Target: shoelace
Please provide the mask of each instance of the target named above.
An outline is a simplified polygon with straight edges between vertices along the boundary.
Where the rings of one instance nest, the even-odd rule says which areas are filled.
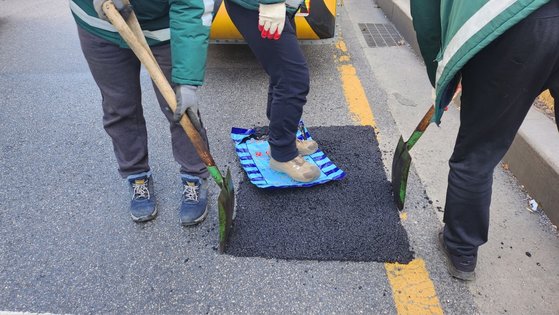
[[[183,185],[184,186],[183,195],[186,201],[193,201],[197,202],[198,200],[198,196],[199,186],[197,185],[191,185],[189,184],[194,184],[189,182],[188,182]]]
[[[147,179],[141,184],[133,183],[132,185],[134,192],[133,199],[138,199],[142,198],[149,199],[150,197],[150,193],[147,184],[148,184],[148,180]]]

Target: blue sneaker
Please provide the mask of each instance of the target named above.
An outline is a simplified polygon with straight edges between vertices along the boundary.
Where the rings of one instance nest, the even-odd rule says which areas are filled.
[[[153,180],[150,172],[145,172],[139,174],[131,175],[127,177],[130,187],[131,198],[130,211],[133,221],[138,222],[144,222],[153,219],[157,214],[156,200],[154,195]]]
[[[208,188],[209,184],[207,179],[203,179],[198,177],[185,174],[181,174],[183,189],[179,211],[180,221],[181,225],[186,226],[194,225],[200,223],[206,218],[208,211]]]

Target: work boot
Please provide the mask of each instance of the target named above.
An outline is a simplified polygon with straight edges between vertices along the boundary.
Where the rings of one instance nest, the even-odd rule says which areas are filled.
[[[186,226],[194,225],[200,223],[206,218],[208,211],[208,188],[209,184],[207,179],[203,179],[198,177],[185,174],[181,174],[183,189],[179,213],[180,221],[181,225]]]
[[[301,140],[297,139],[296,142],[296,146],[299,153],[299,154],[304,156],[313,154],[314,153],[318,150],[318,145],[316,141],[310,139],[308,140]]]
[[[138,222],[144,222],[153,219],[157,214],[156,200],[155,198],[153,184],[153,179],[150,173],[144,173],[128,176],[127,179],[129,183],[131,196],[130,211],[133,221]]]
[[[477,259],[476,255],[454,255],[449,252],[444,240],[443,230],[442,228],[438,235],[439,249],[444,253],[446,260],[448,270],[451,275],[452,276],[458,279],[466,281],[470,281],[475,280],[475,270]]]
[[[308,162],[300,155],[291,160],[286,162],[279,162],[270,157],[270,168],[276,171],[287,174],[291,178],[296,181],[301,182],[310,182],[315,180],[319,178],[321,174],[320,170],[317,166],[312,164]]]

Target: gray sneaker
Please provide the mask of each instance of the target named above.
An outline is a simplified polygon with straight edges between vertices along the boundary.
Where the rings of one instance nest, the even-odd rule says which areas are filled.
[[[308,162],[300,155],[289,161],[285,162],[279,162],[271,157],[270,160],[270,168],[279,172],[285,173],[291,178],[296,181],[301,182],[310,182],[315,180],[319,178],[321,174],[320,169],[315,165]]]
[[[443,253],[445,257],[447,265],[448,272],[455,278],[466,281],[471,281],[475,280],[475,270],[477,259],[476,255],[454,255],[449,252],[444,240],[443,230],[442,228],[438,234],[438,240],[439,248]]]
[[[313,154],[314,153],[318,150],[318,145],[316,141],[312,140],[304,140],[296,139],[296,146],[299,153],[299,154],[304,156]]]

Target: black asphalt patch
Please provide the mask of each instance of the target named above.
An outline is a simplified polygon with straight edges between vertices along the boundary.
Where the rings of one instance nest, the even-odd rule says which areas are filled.
[[[409,263],[413,258],[413,253],[410,249],[407,235],[400,221],[399,213],[393,201],[391,185],[387,179],[374,131],[371,127],[360,126],[310,127],[310,133],[330,159],[347,173],[346,179],[308,188],[290,189],[260,189],[253,185],[246,177],[238,187],[237,204],[237,212],[226,253],[234,256],[308,260],[371,261]]]

